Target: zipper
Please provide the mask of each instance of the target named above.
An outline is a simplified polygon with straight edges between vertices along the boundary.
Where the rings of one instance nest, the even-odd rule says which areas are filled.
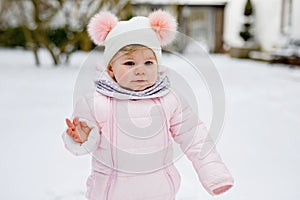
[[[169,145],[170,140],[168,126],[169,128],[169,123],[167,119],[168,119],[166,114],[165,109],[162,102],[160,98],[157,98],[153,101],[155,101],[155,103],[160,105],[162,109],[164,116],[166,125],[165,128],[166,134],[164,134],[164,145]],[[170,167],[165,167],[164,170],[165,174],[167,177],[169,184],[169,185],[171,189],[171,198],[172,200],[175,199],[175,184],[173,179],[170,173],[169,168]],[[166,158],[168,153],[168,147],[165,153],[164,163],[163,164],[165,165]]]
[[[114,183],[116,178],[116,174],[115,165],[113,145],[114,141],[114,132],[113,115],[113,101],[112,97],[109,98],[110,114],[109,122],[110,128],[110,135],[109,133],[110,141],[110,147],[112,163],[112,167],[107,184],[107,186],[105,192],[105,199],[108,200],[109,200],[109,192],[111,191],[111,187],[112,187]]]

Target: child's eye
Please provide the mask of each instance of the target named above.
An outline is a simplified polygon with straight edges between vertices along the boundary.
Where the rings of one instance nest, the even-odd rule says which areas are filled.
[[[123,64],[125,65],[131,66],[135,65],[135,63],[131,61],[128,61]]]
[[[151,61],[147,61],[146,60],[145,65],[150,65],[155,64]]]

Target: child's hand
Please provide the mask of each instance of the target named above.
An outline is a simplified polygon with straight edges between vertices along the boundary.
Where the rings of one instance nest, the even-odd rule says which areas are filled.
[[[86,141],[91,130],[91,128],[87,126],[86,122],[79,121],[79,118],[77,117],[75,117],[73,121],[73,123],[70,119],[66,118],[66,123],[68,127],[67,131],[66,129],[67,134],[73,138],[75,142],[82,143]]]
[[[217,195],[223,193],[228,190],[233,186],[230,185],[225,185],[227,186],[223,186],[214,190],[213,191],[214,194]]]

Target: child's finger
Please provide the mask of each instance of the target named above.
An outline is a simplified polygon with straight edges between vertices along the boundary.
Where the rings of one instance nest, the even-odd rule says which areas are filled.
[[[79,125],[79,118],[77,117],[76,116],[73,120],[74,125],[77,126]]]
[[[72,137],[76,134],[75,131],[70,128],[68,129],[66,130],[68,131],[66,131],[68,135],[72,136]]]
[[[69,127],[66,131],[69,136],[74,137],[76,135],[75,131],[74,131],[70,128]]]
[[[74,138],[74,137],[76,134],[72,131],[70,131],[69,135]]]
[[[82,127],[84,128],[87,127],[87,123],[83,121],[80,121],[81,128]]]
[[[74,126],[70,119],[66,118],[65,120],[68,127],[72,129],[74,129]]]
[[[81,137],[78,135],[77,134],[74,138],[74,139],[76,142],[80,142],[81,144],[82,140]]]
[[[82,143],[82,140],[80,139],[74,139],[75,142]]]
[[[72,132],[72,131],[69,127],[66,131],[66,132],[69,136]]]

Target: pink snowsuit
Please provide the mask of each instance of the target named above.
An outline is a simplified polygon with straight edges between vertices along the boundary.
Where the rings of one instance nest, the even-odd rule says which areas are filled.
[[[85,121],[92,128],[87,141],[81,144],[74,142],[72,138],[63,132],[63,138],[66,148],[75,155],[92,154],[92,172],[87,181],[87,190],[86,197],[90,200],[174,200],[180,184],[180,176],[173,163],[174,148],[173,144],[177,143],[192,163],[204,188],[211,194],[213,190],[222,186],[233,185],[233,179],[216,150],[212,148],[209,154],[205,156],[201,155],[201,150],[204,144],[212,141],[208,139],[208,132],[204,125],[193,113],[190,107],[180,98],[170,92],[164,96],[137,100],[121,100],[95,92],[79,99],[75,107],[73,116],[78,116],[81,121]],[[152,127],[153,131],[146,127]]]

